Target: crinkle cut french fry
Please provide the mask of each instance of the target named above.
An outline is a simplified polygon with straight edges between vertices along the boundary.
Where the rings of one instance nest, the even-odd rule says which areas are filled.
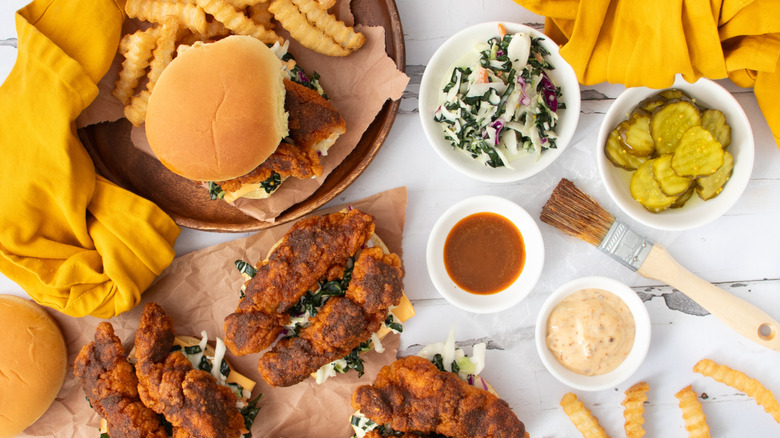
[[[147,28],[149,29],[136,31],[135,33],[125,35],[120,42],[119,51],[125,58],[113,91],[112,93],[122,104],[127,105],[130,101],[140,81],[146,74],[146,69],[149,65],[156,42],[156,38],[157,28]]]
[[[308,21],[305,15],[289,0],[273,0],[269,8],[275,19],[289,32],[292,37],[305,47],[322,54],[330,56],[344,56],[348,55],[352,52],[337,43],[323,31]]]
[[[336,0],[316,0],[316,2],[321,9],[327,10],[331,8],[336,5]]]
[[[772,415],[775,420],[780,424],[780,404],[771,391],[764,387],[761,382],[748,376],[744,373],[724,365],[719,364],[709,359],[703,359],[694,366],[693,371],[714,379],[719,382],[725,384],[746,394],[755,400],[757,404],[763,407],[765,411]]]
[[[580,433],[586,438],[608,438],[608,436],[599,423],[597,418],[586,408],[582,402],[578,400],[575,394],[569,392],[564,395],[560,403],[564,411]]]
[[[144,90],[132,98],[129,104],[124,107],[124,114],[128,121],[130,121],[135,126],[139,126],[144,122],[146,114],[150,93],[148,90]]]
[[[159,77],[171,61],[175,50],[176,42],[176,38],[179,28],[179,22],[177,17],[173,16],[167,16],[163,22],[156,40],[156,46],[153,52],[153,57],[150,63],[150,67],[146,89],[131,99],[129,104],[125,106],[125,117],[135,126],[139,126],[145,119],[148,100]]]
[[[281,42],[281,39],[274,31],[257,24],[241,12],[223,0],[197,0],[198,6],[235,33],[254,37],[267,44],[272,44],[275,42]]]
[[[257,24],[262,26],[268,29],[274,29],[274,24],[272,20],[273,16],[269,10],[270,2],[264,2],[249,6],[247,9],[247,14],[250,19]]]
[[[157,40],[157,46],[153,52],[153,57],[150,63],[150,70],[148,75],[149,81],[147,84],[147,88],[151,94],[159,77],[172,60],[176,44],[176,37],[179,30],[179,19],[175,16],[167,16],[163,21]]]
[[[330,14],[324,9],[314,0],[292,0],[293,4],[306,16],[307,20],[330,37],[337,43],[348,50],[354,51],[361,47],[365,42],[365,36],[361,33],[355,32],[353,28],[345,25],[345,23],[336,19],[334,15]]]
[[[644,402],[647,401],[647,392],[649,389],[647,382],[641,382],[634,385],[625,391],[625,398],[622,404],[625,408],[624,413],[625,422],[624,427],[627,438],[640,438],[644,436],[645,432],[643,428],[644,420]]]
[[[269,2],[271,0],[226,0],[226,2],[238,10],[257,5]]]
[[[679,406],[682,411],[682,415],[685,422],[685,427],[688,432],[690,438],[710,438],[709,428],[706,422],[706,418],[701,405],[696,394],[690,385],[681,390],[675,395],[679,401]]]
[[[200,8],[193,4],[187,3],[170,2],[162,0],[127,0],[125,7],[125,11],[129,17],[135,18],[146,21],[162,24],[166,17],[172,15],[178,17],[180,23],[193,31],[201,34],[206,32],[207,21],[205,12]]]

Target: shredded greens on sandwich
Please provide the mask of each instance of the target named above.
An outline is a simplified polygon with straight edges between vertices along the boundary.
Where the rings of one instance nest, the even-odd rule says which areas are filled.
[[[345,295],[350,283],[353,268],[358,255],[354,254],[349,260],[342,278],[327,281],[323,280],[319,281],[316,288],[305,293],[296,305],[289,309],[290,321],[286,324],[281,337],[290,338],[298,336],[299,332],[310,324],[310,319],[318,314],[320,310],[331,297],[340,297]],[[327,364],[318,369],[314,376],[318,384],[325,382],[328,378],[354,370],[360,378],[364,373],[364,360],[360,354],[373,350],[381,353],[385,350],[380,340],[388,333],[401,333],[403,329],[402,319],[393,313],[394,306],[390,307],[388,315],[379,331],[372,334],[371,338],[363,342],[344,357]],[[255,276],[257,269],[244,260],[235,260],[235,266],[248,280]],[[371,239],[366,244],[367,248],[376,246],[375,240]],[[245,282],[239,296],[244,299]]]
[[[445,341],[427,345],[418,352],[417,356],[428,359],[441,371],[454,373],[468,384],[492,392],[492,387],[478,375],[485,368],[485,361],[486,343],[473,344],[471,356],[466,355],[463,349],[456,346],[453,327],[451,327],[448,337]],[[350,423],[355,431],[351,438],[363,438],[368,432],[375,430],[383,437],[398,435],[389,425],[380,425],[369,419],[358,410],[351,416]]]

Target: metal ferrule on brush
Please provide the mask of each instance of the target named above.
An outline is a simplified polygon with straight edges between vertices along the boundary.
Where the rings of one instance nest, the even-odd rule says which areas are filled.
[[[598,247],[602,251],[609,255],[636,272],[643,263],[653,246],[653,242],[631,230],[626,224],[616,218],[612,225]]]

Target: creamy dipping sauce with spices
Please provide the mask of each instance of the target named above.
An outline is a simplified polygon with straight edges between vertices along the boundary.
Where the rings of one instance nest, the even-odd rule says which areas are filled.
[[[583,289],[568,296],[553,309],[548,319],[546,342],[547,346],[559,362],[567,368],[579,374],[589,376],[605,374],[617,368],[626,358],[633,347],[635,335],[635,324],[633,316],[625,303],[613,293],[600,289]]]

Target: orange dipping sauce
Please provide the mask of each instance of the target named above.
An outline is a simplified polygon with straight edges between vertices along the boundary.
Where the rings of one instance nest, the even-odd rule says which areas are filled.
[[[461,288],[473,294],[492,294],[504,290],[518,278],[524,267],[526,255],[522,234],[512,222],[499,214],[488,212],[482,212],[470,215],[462,219],[451,229],[444,243],[444,264],[449,277]]]

